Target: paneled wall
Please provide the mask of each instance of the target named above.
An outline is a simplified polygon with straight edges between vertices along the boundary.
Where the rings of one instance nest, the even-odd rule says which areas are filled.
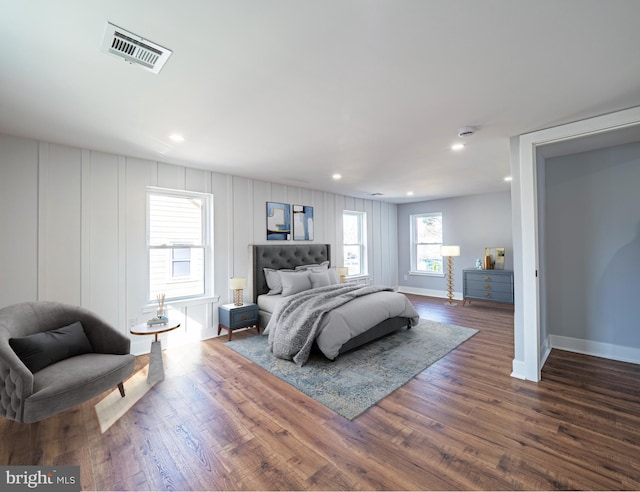
[[[214,194],[214,298],[199,304],[180,305],[169,314],[182,320],[182,328],[164,336],[165,346],[211,337],[217,333],[217,306],[230,301],[228,279],[233,276],[250,276],[250,244],[266,242],[266,201],[314,206],[315,243],[331,243],[334,265],[342,265],[342,211],[346,209],[367,212],[368,265],[371,282],[397,286],[397,205],[210,172],[197,169],[8,136],[0,134],[0,225],[4,238],[0,243],[0,307],[27,300],[51,300],[81,305],[93,310],[126,334],[131,324],[144,322],[153,315],[153,307],[147,305],[146,186],[155,186]],[[148,351],[151,338],[132,336],[132,349],[136,354]],[[251,299],[251,293],[245,290],[245,300]]]

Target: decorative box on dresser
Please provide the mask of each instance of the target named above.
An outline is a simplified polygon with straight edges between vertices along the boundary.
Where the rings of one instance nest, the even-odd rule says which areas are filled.
[[[486,301],[505,304],[514,304],[514,290],[513,271],[509,270],[488,270],[468,269],[463,271],[463,307],[467,301],[476,300]]]

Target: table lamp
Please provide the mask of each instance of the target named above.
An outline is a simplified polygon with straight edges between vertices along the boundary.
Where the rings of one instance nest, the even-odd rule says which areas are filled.
[[[243,306],[243,290],[246,286],[246,278],[242,277],[234,277],[230,279],[230,287],[233,291],[233,297],[234,305],[239,306]]]
[[[453,302],[453,256],[460,256],[460,245],[442,245],[441,248],[441,256],[447,257],[447,280],[448,296],[448,300],[444,305],[451,306],[455,306],[458,304]]]
[[[340,283],[345,283],[345,279],[348,274],[348,268],[346,267],[336,267],[336,272],[339,278]]]

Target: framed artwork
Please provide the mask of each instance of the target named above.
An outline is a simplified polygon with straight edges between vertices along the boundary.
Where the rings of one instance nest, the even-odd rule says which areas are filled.
[[[293,240],[314,240],[314,221],[313,206],[293,205]]]
[[[267,228],[266,232],[267,240],[289,240],[291,237],[291,229],[290,206],[289,204],[278,203],[274,202],[266,202],[266,209]]]

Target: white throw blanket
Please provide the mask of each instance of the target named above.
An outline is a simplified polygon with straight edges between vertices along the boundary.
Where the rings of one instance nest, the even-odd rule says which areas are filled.
[[[288,297],[286,302],[279,304],[271,317],[266,330],[269,334],[269,345],[273,354],[280,358],[292,360],[297,364],[302,366],[307,362],[313,343],[318,333],[322,319],[329,311],[346,303],[355,298],[382,291],[392,291],[390,287],[347,285],[340,284],[317,288],[301,292]]]

